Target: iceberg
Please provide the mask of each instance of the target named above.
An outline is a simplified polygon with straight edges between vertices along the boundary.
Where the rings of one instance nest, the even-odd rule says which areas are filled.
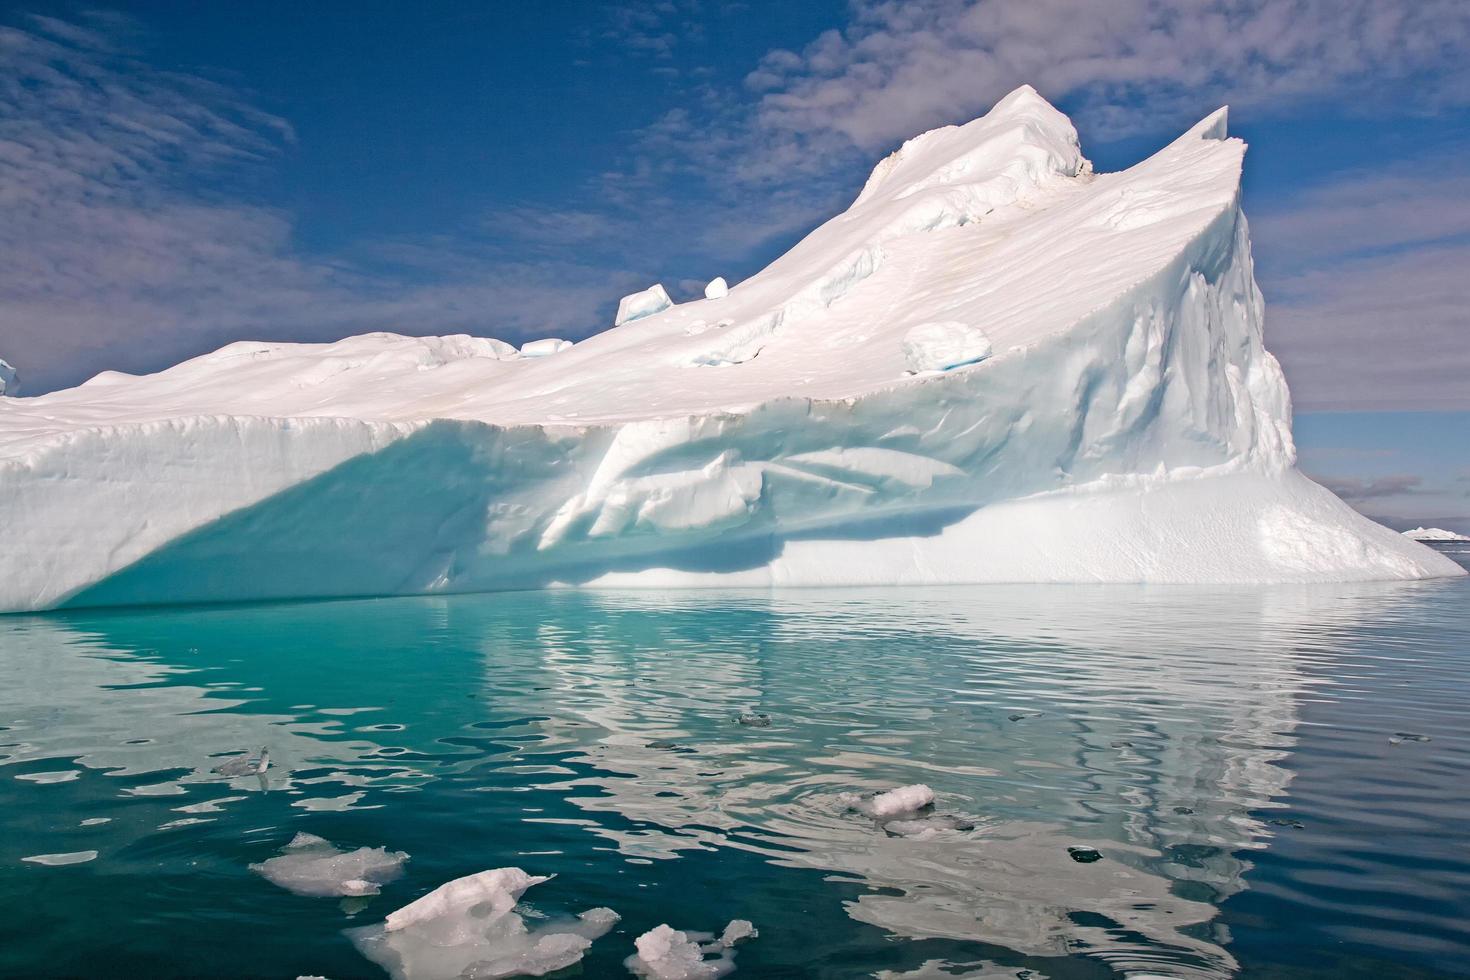
[[[8,395],[15,396],[19,393],[18,375],[14,367],[4,360],[0,358],[0,396]]]
[[[1440,528],[1428,528],[1423,526],[1401,532],[1405,537],[1417,541],[1450,542],[1470,542],[1470,537]]]
[[[863,585],[1004,582],[1244,583],[1403,579],[1465,574],[1451,559],[1361,516],[1296,470],[1289,393],[1279,364],[1263,345],[1265,306],[1255,283],[1239,188],[1245,150],[1220,109],[1144,162],[1118,173],[1095,174],[1068,119],[1029,88],[1019,88],[980,119],[918,135],[878,165],[853,204],[722,298],[670,305],[661,288],[625,298],[617,326],[548,357],[525,357],[499,340],[369,334],[330,344],[236,344],[149,376],[105,374],[69,391],[0,400],[0,525],[7,529],[0,611],[93,605],[452,592],[579,585],[632,587]],[[992,353],[915,374],[904,343],[923,324],[963,324]]]

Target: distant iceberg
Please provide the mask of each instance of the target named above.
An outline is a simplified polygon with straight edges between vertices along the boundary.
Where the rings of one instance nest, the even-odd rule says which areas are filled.
[[[1440,542],[1470,542],[1470,537],[1440,528],[1419,527],[1402,532],[1404,536],[1417,541]]]
[[[1422,578],[1464,574],[1450,559],[1364,518],[1296,471],[1286,380],[1263,344],[1264,305],[1255,284],[1239,189],[1245,144],[1227,136],[1221,109],[1149,159],[1121,173],[1094,174],[1069,120],[1029,88],[1019,88],[981,119],[916,136],[878,165],[853,205],[723,297],[673,305],[661,286],[624,298],[615,328],[546,357],[525,357],[499,340],[371,334],[330,344],[236,344],[145,378],[110,373],[70,391],[0,402],[0,525],[6,528],[7,572],[0,580],[0,611],[82,605],[416,593],[561,586],[848,585],[995,582],[1267,582]]]

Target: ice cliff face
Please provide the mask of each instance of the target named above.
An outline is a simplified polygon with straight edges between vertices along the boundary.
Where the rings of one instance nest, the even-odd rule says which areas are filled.
[[[878,165],[856,202],[766,269],[714,298],[669,307],[660,288],[628,299],[620,327],[533,358],[493,339],[370,334],[327,345],[239,343],[147,378],[104,373],[78,388],[33,399],[0,399],[0,521],[7,530],[0,608],[517,588],[568,584],[831,584],[1010,581],[1282,581],[1425,577],[1460,573],[1451,561],[1359,516],[1293,470],[1289,396],[1278,364],[1262,345],[1263,303],[1254,283],[1238,184],[1245,145],[1226,136],[1223,109],[1141,164],[1118,174],[1093,175],[1069,120],[1025,87],[970,124],[924,133]]]

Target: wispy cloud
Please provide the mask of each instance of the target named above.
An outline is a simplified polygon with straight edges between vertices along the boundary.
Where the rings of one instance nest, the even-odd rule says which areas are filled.
[[[1346,501],[1356,503],[1371,499],[1399,496],[1419,492],[1423,478],[1410,474],[1394,474],[1368,479],[1314,476],[1313,479],[1325,486]]]
[[[1462,53],[1470,42],[1470,8],[1457,0],[1391,4],[1368,0],[1113,0],[1101,5],[1064,0],[854,0],[851,27],[827,32],[800,51],[774,51],[746,80],[761,95],[760,125],[804,140],[835,133],[858,146],[874,150],[917,131],[977,112],[1020,83],[1030,82],[1051,99],[1070,98],[1082,105],[1094,132],[1119,135],[1143,128],[1175,127],[1226,101],[1262,112],[1282,112],[1312,100],[1349,98],[1363,104],[1398,99],[1397,112],[1470,100],[1470,76]]]
[[[295,138],[289,122],[258,110],[237,92],[196,77],[154,69],[131,52],[133,24],[104,17],[76,25],[35,17],[24,28],[0,26],[0,264],[7,271],[0,292],[0,351],[21,370],[25,388],[33,392],[80,381],[101,367],[149,371],[239,337],[327,339],[362,330],[391,329],[413,334],[464,331],[514,338],[554,331],[579,335],[597,326],[622,291],[645,284],[627,268],[590,265],[559,257],[513,258],[473,226],[436,239],[363,243],[344,255],[310,255],[295,248],[293,216],[252,199],[251,188]],[[595,215],[562,215],[559,221],[515,215],[528,236],[594,236],[602,233]]]

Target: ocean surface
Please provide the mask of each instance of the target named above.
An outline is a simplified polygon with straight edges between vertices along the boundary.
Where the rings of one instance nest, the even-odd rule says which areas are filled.
[[[1418,583],[1257,588],[1001,587],[853,591],[546,593],[84,612],[0,618],[0,975],[99,977],[383,977],[347,936],[450,879],[503,865],[557,877],[524,895],[527,922],[607,905],[623,919],[582,961],[581,976],[621,977],[635,937],[658,924],[718,932],[731,918],[751,919],[761,935],[737,950],[736,977],[1426,977],[1470,975],[1470,579]],[[383,846],[410,854],[403,876],[372,897],[296,896],[251,870],[304,830],[347,848]],[[924,782],[959,827],[904,836],[847,807],[850,796]],[[272,764],[263,776],[221,777],[210,768],[266,745]],[[1078,862],[1068,848],[1095,848],[1099,860]]]

